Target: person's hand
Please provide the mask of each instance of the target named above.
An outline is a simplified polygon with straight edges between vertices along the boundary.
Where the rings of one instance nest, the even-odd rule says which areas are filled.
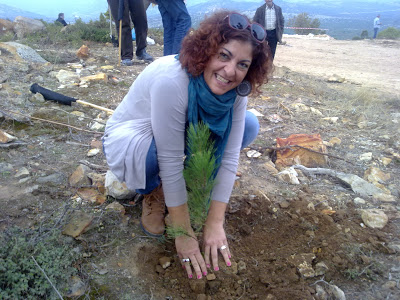
[[[207,267],[211,268],[210,261],[212,264],[214,271],[219,271],[218,260],[218,250],[221,253],[224,259],[227,266],[231,266],[231,260],[230,262],[231,255],[226,237],[225,231],[223,227],[223,222],[218,222],[207,220],[203,233],[203,242],[204,256]]]
[[[177,252],[183,266],[186,270],[188,278],[193,278],[193,274],[192,267],[195,274],[194,274],[197,279],[202,278],[202,275],[207,276],[207,270],[205,262],[203,257],[200,251],[199,244],[192,230],[189,234],[191,236],[183,235],[175,238],[175,243]]]

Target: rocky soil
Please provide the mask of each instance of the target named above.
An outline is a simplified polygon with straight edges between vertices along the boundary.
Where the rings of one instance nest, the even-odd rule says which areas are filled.
[[[76,103],[68,106],[45,100],[40,94],[32,94],[29,87],[34,83],[69,96],[114,110],[146,63],[137,60],[132,67],[117,66],[117,49],[109,45],[88,43],[89,55],[77,57],[75,48],[40,45],[31,45],[35,52],[50,63],[32,62],[32,52],[22,57],[14,46],[0,44],[0,206],[0,230],[15,226],[35,228],[52,224],[63,229],[67,240],[83,257],[79,267],[81,281],[85,287],[74,291],[84,299],[392,299],[400,299],[400,189],[400,127],[398,66],[400,43],[391,41],[340,41],[311,38],[285,37],[286,44],[278,46],[275,73],[259,96],[250,99],[248,107],[260,113],[261,132],[251,147],[242,151],[239,172],[226,217],[226,227],[234,264],[199,280],[188,280],[175,254],[174,245],[168,238],[157,240],[145,237],[139,228],[140,196],[128,193],[121,195],[121,188],[104,183],[107,166],[101,151],[101,132],[108,116],[106,112]],[[333,172],[329,175],[313,174],[295,169],[297,175],[278,174],[283,168],[275,164],[277,156],[276,138],[286,138],[293,134],[320,134],[326,148],[326,164],[317,166],[359,177],[363,184],[361,190],[343,182]],[[162,47],[156,44],[148,47],[148,52],[157,57],[162,56]],[[367,192],[372,185],[383,193]]]

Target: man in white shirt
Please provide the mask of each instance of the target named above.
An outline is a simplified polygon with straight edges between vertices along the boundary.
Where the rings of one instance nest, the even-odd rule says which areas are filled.
[[[380,28],[381,24],[380,19],[380,15],[377,15],[377,16],[374,20],[373,24],[374,28],[374,34],[373,39],[375,39],[377,35],[378,31]]]
[[[272,57],[274,58],[276,50],[277,44],[278,42],[282,42],[282,38],[284,27],[284,19],[281,8],[273,3],[273,0],[265,0],[266,3],[257,9],[253,19],[253,21],[258,23],[263,26],[266,30],[267,34],[267,41],[272,53]]]

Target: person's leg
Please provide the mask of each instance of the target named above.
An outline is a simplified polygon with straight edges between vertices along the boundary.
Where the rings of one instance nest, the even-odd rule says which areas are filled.
[[[183,0],[172,0],[171,3],[171,14],[173,17],[175,25],[175,31],[172,49],[172,54],[178,54],[180,50],[182,41],[185,36],[188,32],[191,26],[191,18],[188,12],[185,4]]]
[[[135,191],[141,194],[145,194],[142,203],[142,212],[140,224],[145,234],[155,237],[161,237],[165,229],[165,224],[164,220],[165,216],[165,201],[163,191],[160,182],[159,171],[156,148],[154,139],[153,139],[148,151],[146,159],[146,185],[145,189]]]
[[[258,118],[251,112],[246,110],[245,126],[243,138],[242,143],[242,149],[246,147],[252,143],[256,138],[258,134],[260,125],[259,124]]]
[[[124,13],[122,21],[121,42],[121,60],[132,60],[133,56],[133,46],[132,39],[130,22],[128,5],[126,1],[125,6]],[[119,0],[107,0],[111,10],[111,13],[116,25],[116,31],[119,39],[119,25],[118,16]]]
[[[274,58],[277,46],[277,43],[276,30],[270,30],[272,31],[267,31],[267,38],[268,44],[271,50],[273,60]]]
[[[374,34],[373,39],[375,39],[377,35],[378,29],[379,28],[374,28]]]
[[[128,0],[129,4],[129,9],[131,14],[132,22],[133,22],[136,36],[136,56],[140,55],[146,47],[147,45],[146,39],[147,37],[148,28],[146,10],[145,12],[143,0]]]
[[[155,144],[155,140],[153,139],[148,151],[148,153],[146,159],[146,187],[143,189],[137,189],[136,192],[142,194],[148,194],[154,190],[155,188],[159,186],[161,181],[159,175],[159,170],[157,156],[157,152]]]
[[[170,5],[169,1],[167,0],[159,0],[157,1],[160,14],[162,18],[164,33],[164,49],[163,54],[164,56],[168,55],[173,54],[172,50],[174,38],[175,30],[175,25],[173,19],[169,13],[168,9]]]

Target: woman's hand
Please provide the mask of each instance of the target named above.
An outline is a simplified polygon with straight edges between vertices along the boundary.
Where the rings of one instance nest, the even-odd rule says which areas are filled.
[[[224,259],[227,266],[231,266],[231,260],[230,262],[231,254],[228,245],[224,228],[224,216],[226,208],[226,203],[216,201],[212,201],[206,223],[204,227],[203,234],[203,242],[204,256],[206,265],[210,268],[212,263],[214,271],[219,271],[218,260],[218,251],[220,251]]]
[[[185,235],[181,236],[175,238],[175,243],[177,252],[183,266],[186,270],[187,274],[189,278],[193,278],[192,267],[196,278],[198,279],[202,278],[202,275],[207,275],[207,270],[205,262],[203,257],[200,251],[199,244],[192,230],[188,233],[190,236]],[[189,259],[189,261],[185,262],[182,260]]]
[[[203,275],[207,275],[207,270],[205,262],[203,257],[200,251],[199,244],[191,226],[190,221],[187,203],[176,207],[168,207],[169,214],[170,218],[170,226],[184,231],[186,233],[175,238],[175,242],[176,250],[182,264],[185,268],[189,278],[193,278],[192,267],[196,278],[200,279]]]

